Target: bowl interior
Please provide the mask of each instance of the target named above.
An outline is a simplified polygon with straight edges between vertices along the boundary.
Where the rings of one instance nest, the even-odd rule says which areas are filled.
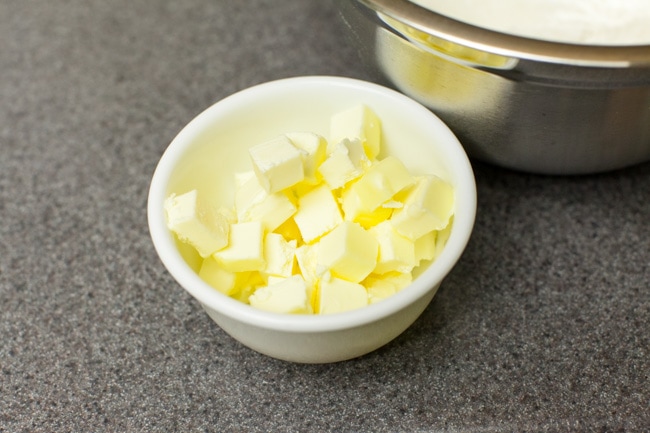
[[[342,15],[352,31],[365,33],[373,26],[367,26],[369,22],[399,33],[419,46],[436,54],[442,53],[460,61],[460,63],[486,67],[490,70],[512,69],[518,67],[518,62],[523,62],[526,71],[525,80],[529,80],[539,74],[543,77],[552,73],[558,78],[566,78],[567,68],[589,68],[587,73],[580,73],[578,81],[588,79],[594,68],[603,68],[607,74],[597,74],[600,80],[615,79],[623,83],[647,83],[647,70],[650,66],[650,53],[647,42],[629,45],[572,43],[530,38],[502,32],[464,22],[426,8],[411,0],[340,0],[339,4],[342,9]],[[399,23],[401,27],[406,27],[408,32],[386,23],[385,16]],[[494,56],[506,58],[506,65],[493,65]],[[368,44],[367,35],[356,35],[356,43]],[[471,53],[472,61],[468,63],[461,61],[467,52]],[[484,65],[482,55],[487,55],[489,61]],[[485,15],[479,14],[482,20]]]
[[[477,5],[471,0],[456,0],[452,2],[441,0],[410,0],[412,2],[451,18],[480,27],[529,38],[559,42],[592,45],[650,45],[650,31],[648,31],[648,18],[650,18],[650,6],[646,0],[628,0],[624,2],[595,1],[585,2],[570,0],[508,0],[484,1],[481,5]]]
[[[417,292],[404,297],[403,292],[413,291],[412,286],[385,301],[345,315],[356,316],[358,320],[370,320],[373,315],[388,314],[420,297],[444,278],[460,255],[469,237],[474,221],[476,194],[471,166],[460,144],[448,128],[427,109],[398,92],[373,84],[352,79],[333,77],[301,77],[276,81],[255,86],[224,99],[207,109],[186,126],[173,141],[162,157],[152,181],[149,199],[149,221],[152,238],[163,263],[180,284],[202,303],[228,315],[238,315],[242,320],[267,321],[268,326],[288,326],[288,321],[328,322],[335,319],[322,316],[288,317],[257,311],[216,291],[199,279],[195,272],[201,260],[194,251],[177,243],[165,226],[163,201],[170,193],[180,194],[195,188],[204,197],[212,197],[219,205],[231,207],[233,203],[234,172],[251,170],[247,148],[291,131],[311,131],[328,138],[330,116],[338,111],[362,103],[374,110],[382,121],[383,147],[380,157],[390,154],[399,157],[414,174],[434,173],[454,184],[457,194],[457,209],[451,236],[441,256],[413,282]]]

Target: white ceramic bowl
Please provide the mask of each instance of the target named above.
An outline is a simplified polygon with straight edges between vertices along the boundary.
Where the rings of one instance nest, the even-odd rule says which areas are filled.
[[[164,153],[153,175],[148,198],[148,222],[154,246],[164,265],[179,284],[198,300],[210,317],[227,333],[248,347],[272,357],[296,362],[321,363],[340,361],[364,355],[384,345],[399,335],[416,320],[430,302],[441,283],[460,257],[470,237],[476,213],[476,189],[471,165],[460,143],[448,128],[426,108],[400,93],[378,85],[349,78],[315,76],[290,78],[258,85],[225,98],[198,115],[175,138]],[[400,158],[414,174],[435,173],[452,183],[456,189],[457,200],[452,232],[442,254],[418,275],[410,286],[386,300],[355,311],[329,315],[281,315],[258,310],[224,295],[201,280],[196,273],[199,262],[195,254],[177,243],[166,226],[163,204],[168,195],[196,188],[202,193],[217,194],[226,206],[232,205],[233,172],[251,169],[246,148],[284,133],[294,131],[312,131],[327,137],[331,114],[359,103],[365,104],[377,113],[382,122],[384,142],[382,155],[392,154]]]

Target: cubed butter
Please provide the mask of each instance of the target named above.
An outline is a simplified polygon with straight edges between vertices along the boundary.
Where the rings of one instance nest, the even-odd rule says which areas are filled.
[[[310,305],[315,306],[316,302],[316,288],[321,278],[327,275],[326,279],[327,279],[329,270],[318,265],[316,252],[317,244],[311,245],[303,244],[296,249],[295,254],[298,272],[304,279],[307,285]]]
[[[302,244],[303,242],[301,234],[299,229],[293,218],[290,218],[287,220],[272,232],[280,234],[287,240],[296,240],[298,244]]]
[[[415,249],[415,259],[417,263],[419,263],[424,260],[433,260],[437,255],[437,237],[438,231],[433,230],[429,232],[422,236],[416,239],[414,243]]]
[[[229,238],[229,242],[227,247],[214,253],[212,257],[226,270],[232,272],[259,271],[265,268],[265,263],[263,247],[264,229],[262,223],[258,221],[231,224]]]
[[[335,114],[331,119],[329,144],[322,136],[309,132],[292,132],[249,148],[252,170],[235,174],[234,204],[227,211],[215,208],[200,200],[196,190],[179,196],[171,195],[165,203],[168,226],[191,251],[192,266],[201,278],[217,290],[235,299],[262,310],[285,314],[329,314],[349,311],[386,299],[411,284],[415,267],[438,257],[449,237],[455,204],[454,191],[450,184],[435,176],[412,176],[402,162],[392,155],[378,160],[381,149],[381,122],[368,106],[360,105]]]
[[[333,230],[320,239],[316,252],[318,265],[328,268],[333,276],[354,282],[359,282],[372,272],[377,263],[379,245],[375,237],[358,224],[350,221],[344,221]]]
[[[320,177],[317,171],[319,166],[326,159],[327,143],[324,137],[314,133],[308,132],[294,132],[285,134],[293,145],[301,151],[304,174],[304,182],[311,184],[316,184],[320,182]]]
[[[362,144],[359,139],[343,139],[342,141],[333,146],[325,161],[319,166],[318,171],[331,189],[337,189],[342,187],[349,182],[361,176],[370,164],[370,162],[366,155]]]
[[[229,222],[226,216],[218,209],[200,199],[197,190],[192,190],[180,195],[172,195],[165,200],[164,206],[168,228],[177,235],[180,240],[193,246],[203,258],[207,257],[228,244]]]
[[[264,285],[268,286],[284,281],[287,277],[276,276],[272,275],[268,275],[267,277],[266,275],[266,284]]]
[[[291,217],[296,211],[296,207],[292,202],[287,195],[282,192],[268,193],[261,185],[257,177],[253,175],[248,177],[235,192],[235,208],[238,222],[243,222],[258,221],[262,222],[267,231],[273,231]]]
[[[415,240],[430,231],[443,229],[447,226],[454,211],[454,189],[449,183],[436,176],[420,176],[412,187],[404,192],[405,196],[403,200],[404,206],[400,209],[395,210],[391,218],[391,222],[397,231],[410,239]]]
[[[393,212],[394,208],[391,206],[380,206],[373,210],[369,211],[361,209],[359,198],[353,194],[357,193],[350,193],[351,186],[348,186],[340,191],[340,199],[341,207],[345,207],[347,209],[347,213],[343,213],[343,219],[356,222],[367,229],[389,219]]]
[[[302,152],[292,144],[291,140],[287,136],[283,135],[269,141],[261,143],[250,148],[249,152],[253,166],[254,171],[262,187],[269,193],[274,193],[292,186],[304,179],[304,171],[302,159]]]
[[[362,283],[366,288],[368,295],[368,299],[370,304],[376,303],[393,295],[405,288],[412,282],[412,273],[407,273],[390,272],[382,275],[372,274],[365,279]]]
[[[400,160],[392,156],[388,156],[384,159],[375,163],[367,170],[363,176],[349,187],[342,196],[342,208],[345,219],[355,221],[359,216],[372,212],[386,202],[392,201],[393,196],[413,183],[414,179]]]
[[[360,284],[337,278],[332,278],[326,281],[321,281],[318,291],[318,314],[331,314],[344,312],[364,307],[368,305],[368,295],[366,289]]]
[[[368,230],[375,238],[378,242],[379,246],[379,251],[377,264],[372,273],[382,274],[390,272],[410,273],[417,264],[415,257],[415,247],[414,242],[396,232],[387,220],[375,226]]]
[[[435,253],[433,258],[438,257],[444,248],[450,236],[453,225],[453,221],[454,217],[453,218],[453,214],[450,218],[449,222],[445,228],[437,232],[436,243],[436,248]]]
[[[237,274],[239,275],[248,276],[239,284],[239,290],[236,291],[230,296],[237,300],[244,303],[249,304],[249,297],[259,288],[267,285],[265,281],[259,272],[246,272]]]
[[[308,314],[312,312],[308,297],[307,286],[303,278],[299,275],[295,275],[291,277],[283,279],[270,285],[258,288],[249,298],[250,305],[256,308],[271,312],[287,314]]]
[[[326,267],[319,265],[317,259],[317,253],[318,243],[312,245],[304,244],[296,248],[295,253],[298,271],[305,279],[308,285],[315,286],[320,279],[329,271]]]
[[[298,198],[298,209],[293,218],[299,229],[304,242],[310,243],[319,238],[333,229],[343,220],[340,209],[336,200],[331,191],[327,186],[323,184],[310,191],[303,196]]]
[[[381,150],[381,121],[373,111],[368,107],[364,105],[358,105],[339,112],[333,115],[330,122],[330,145],[335,144],[346,138],[351,140],[356,139],[361,140],[367,155],[371,160],[375,159]]]
[[[264,252],[265,266],[261,273],[268,276],[290,277],[293,272],[295,260],[295,252],[297,244],[296,240],[286,241],[282,235],[275,233],[266,233],[264,240]]]
[[[222,268],[214,258],[211,256],[203,260],[203,262],[199,271],[199,276],[207,283],[222,293],[230,296],[239,290],[241,286],[249,277],[248,273],[238,273],[228,271]]]

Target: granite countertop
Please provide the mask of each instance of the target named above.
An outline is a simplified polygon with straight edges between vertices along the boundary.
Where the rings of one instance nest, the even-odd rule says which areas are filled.
[[[166,272],[155,253],[148,232],[145,207],[150,177],[160,156],[175,134],[195,115],[220,98],[257,83],[290,76],[324,74],[368,78],[340,28],[334,3],[326,1],[218,1],[72,0],[57,2],[10,0],[2,2],[0,17],[0,316],[0,432],[127,431],[422,431],[642,431],[650,428],[650,163],[604,174],[575,177],[551,177],[517,173],[474,161],[479,204],[475,230],[463,257],[420,319],[394,342],[366,356],[337,364],[304,365],[275,360],[251,351],[225,334]]]

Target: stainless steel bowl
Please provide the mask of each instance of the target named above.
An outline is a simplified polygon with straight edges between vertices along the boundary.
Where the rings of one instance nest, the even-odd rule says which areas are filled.
[[[472,157],[512,169],[545,174],[581,174],[607,171],[650,160],[650,46],[592,46],[541,41],[491,31],[457,21],[423,8],[407,0],[338,0],[341,15],[363,59],[375,74],[377,80],[389,84],[428,107],[451,127]]]

